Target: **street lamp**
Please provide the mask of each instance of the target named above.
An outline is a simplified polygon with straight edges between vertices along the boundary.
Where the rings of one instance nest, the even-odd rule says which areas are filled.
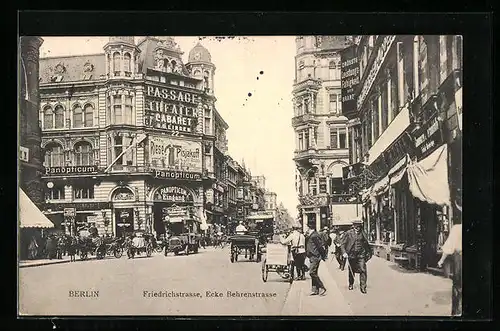
[[[108,231],[108,227],[110,222],[108,218],[107,219],[107,215],[106,210],[101,210],[102,215],[103,219],[103,223],[105,227],[105,233],[107,237]]]

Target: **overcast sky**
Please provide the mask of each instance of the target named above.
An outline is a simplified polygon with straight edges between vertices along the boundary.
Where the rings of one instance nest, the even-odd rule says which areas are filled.
[[[216,65],[215,81],[216,107],[229,126],[227,133],[229,144],[229,155],[239,162],[243,160],[253,175],[264,175],[266,179],[266,187],[278,194],[278,201],[282,201],[292,216],[296,215],[297,199],[294,184],[294,170],[293,153],[295,146],[293,130],[291,126],[293,111],[291,100],[291,93],[294,76],[295,37],[291,36],[275,37],[252,37],[218,41],[214,38],[205,38],[200,42],[211,52],[212,62]],[[44,41],[41,48],[41,57],[101,53],[108,37],[43,37]],[[200,40],[196,37],[174,37],[184,53],[183,60],[186,64],[189,51]]]

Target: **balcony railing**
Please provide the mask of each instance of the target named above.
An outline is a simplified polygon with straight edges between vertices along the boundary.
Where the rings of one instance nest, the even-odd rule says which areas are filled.
[[[311,78],[313,77],[309,77],[304,80],[294,84],[293,88],[293,92],[296,92],[307,88],[311,88],[317,90],[321,89],[321,81],[317,79]]]
[[[307,123],[318,124],[321,122],[315,118],[315,114],[311,113],[307,113],[305,114],[293,117],[292,120],[292,126],[295,127],[299,126],[299,125]]]

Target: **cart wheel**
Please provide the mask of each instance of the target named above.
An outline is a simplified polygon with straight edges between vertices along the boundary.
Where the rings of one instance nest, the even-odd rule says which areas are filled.
[[[264,263],[263,262],[262,271],[262,278],[263,282],[267,282],[268,274],[268,266]]]
[[[179,255],[179,251],[177,250],[175,250],[174,253],[176,256]]]
[[[159,245],[160,246],[157,246],[155,250],[156,250],[157,253],[162,253],[163,251],[163,247]]]
[[[120,247],[116,247],[118,248],[115,248],[113,253],[114,253],[115,258],[121,258],[123,254],[123,249]]]
[[[86,251],[82,251],[80,254],[80,259],[82,260],[86,260],[88,256],[88,253]]]

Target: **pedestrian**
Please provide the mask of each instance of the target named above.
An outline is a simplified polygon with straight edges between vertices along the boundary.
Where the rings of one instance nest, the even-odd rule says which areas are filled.
[[[320,233],[321,237],[323,241],[326,252],[328,255],[329,248],[331,244],[331,239],[329,235],[329,230],[327,226],[325,226]]]
[[[322,239],[320,234],[313,228],[309,227],[307,231],[308,235],[306,246],[306,255],[310,262],[309,273],[311,278],[312,288],[311,295],[318,295],[318,294],[322,296],[326,294],[326,289],[318,274],[318,271],[321,260],[325,261],[327,257],[327,251],[325,251],[325,245]]]
[[[366,294],[367,273],[366,262],[371,258],[373,254],[365,233],[362,229],[363,220],[357,219],[353,221],[353,228],[349,230],[344,234],[341,246],[343,256],[348,262],[348,270],[349,290],[353,290],[354,278],[354,274],[359,272],[360,285],[360,289],[362,293]]]
[[[284,240],[280,240],[283,245],[291,244],[291,249],[293,260],[293,266],[297,272],[297,280],[305,280],[304,261],[305,263],[305,237],[302,233],[298,232],[301,227],[300,225],[295,225],[292,232]]]
[[[437,265],[441,268],[447,257],[452,256],[452,264],[453,268],[452,273],[452,316],[461,316],[462,312],[462,240],[462,224],[454,224],[448,237],[442,248],[442,256]]]
[[[46,242],[46,247],[47,257],[51,260],[55,258],[56,258],[57,248],[57,244],[55,236],[52,234],[50,234]]]
[[[235,234],[241,235],[245,234],[247,232],[247,228],[244,226],[242,221],[240,221],[238,227],[237,225],[235,232],[237,233]]]
[[[334,227],[333,226],[329,233],[329,239],[331,243],[331,253],[334,254],[335,254],[335,246],[336,248],[335,241],[338,234],[337,231],[338,230]]]
[[[339,265],[339,270],[344,270],[346,261],[342,254],[341,245],[343,238],[345,232],[342,230],[337,230],[338,233],[336,235],[333,243],[334,249],[334,254],[337,261]]]
[[[76,237],[75,236],[71,236],[69,239],[69,241],[67,249],[68,254],[70,258],[70,261],[73,262],[76,260],[75,255],[76,255],[77,241]]]

